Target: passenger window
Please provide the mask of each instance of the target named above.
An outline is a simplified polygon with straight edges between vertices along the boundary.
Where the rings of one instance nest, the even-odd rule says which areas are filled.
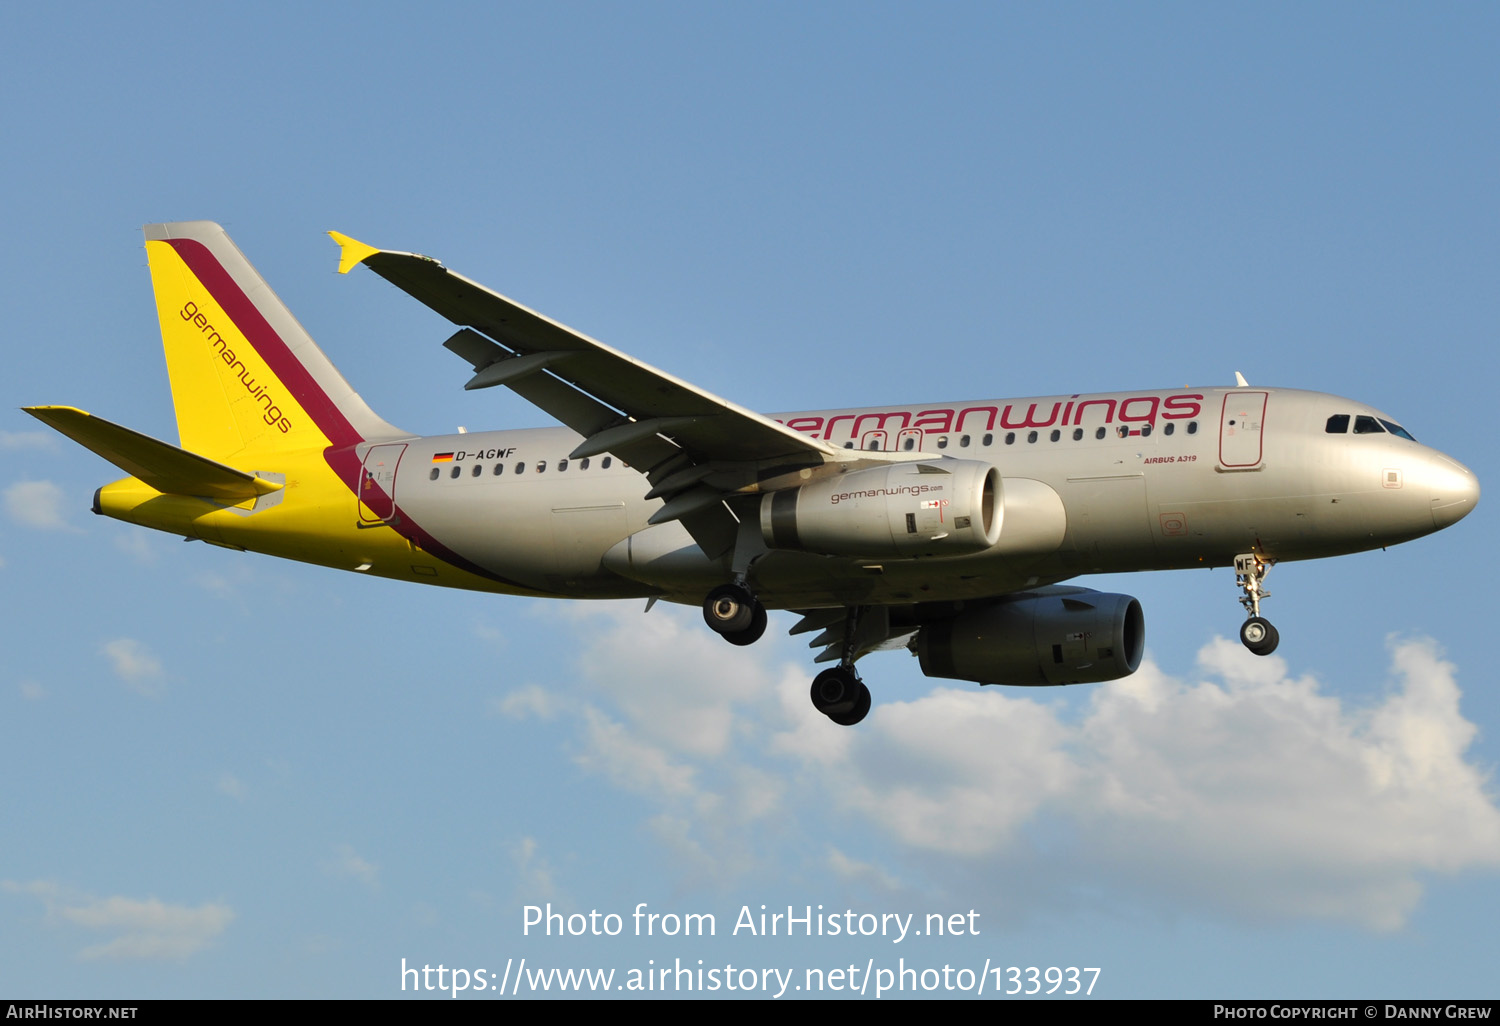
[[[1356,417],[1354,427],[1354,434],[1381,433],[1385,433],[1384,430],[1374,417],[1361,415]]]
[[[1034,430],[1028,433],[1027,439],[1028,443],[1035,443],[1038,439],[1038,433]]]
[[[612,457],[606,455],[601,462],[601,469],[609,469],[612,464]]]
[[[948,442],[948,438],[946,435],[939,438],[937,444],[937,449],[946,449]]]
[[[498,463],[494,465],[493,473],[496,477],[503,473],[504,467],[504,463]]]
[[[1122,424],[1117,429],[1117,433],[1120,438],[1127,438],[1129,435],[1129,430],[1128,426]]]
[[[518,462],[515,466],[514,473],[519,474],[524,473],[526,466],[524,462]]]
[[[1148,436],[1152,433],[1152,427],[1149,423],[1143,425],[1141,429],[1141,434],[1143,437]]]
[[[1164,434],[1169,436],[1173,434],[1175,430],[1175,423],[1168,421],[1164,427]]]
[[[849,449],[853,449],[855,443],[851,440],[844,443],[844,448]]]
[[[587,470],[590,463],[590,457],[584,457],[579,462],[579,470]]]
[[[454,465],[450,473],[450,478],[456,479],[461,475],[462,469],[460,465]]]
[[[547,467],[547,462],[544,460],[539,460],[536,464],[536,473],[542,473],[546,471]]]
[[[1338,414],[1329,417],[1326,423],[1325,430],[1326,433],[1347,433],[1349,428],[1350,416],[1347,414]]]
[[[1005,439],[1005,445],[1013,445],[1015,441],[1015,432],[1007,432]]]
[[[987,432],[983,437],[982,444],[987,447],[992,445],[993,441],[993,434]]]
[[[1061,432],[1057,429],[1053,429],[1050,434],[1050,439],[1053,443],[1059,441],[1061,437]]]
[[[478,464],[475,464],[472,469],[471,476],[476,478],[482,475],[482,465]]]
[[[440,469],[437,467],[432,467],[430,474],[430,480],[437,481],[440,476]]]
[[[567,459],[561,459],[558,461],[557,468],[558,472],[564,472],[567,470],[569,462]]]
[[[1101,440],[1106,437],[1106,427],[1101,426],[1096,429],[1095,438]]]
[[[915,439],[911,437],[907,437],[903,443],[904,450],[909,451],[913,449],[915,444]]]
[[[1187,426],[1187,434],[1194,434],[1197,432],[1198,426],[1196,421],[1190,421]]]
[[[968,447],[970,444],[970,436],[966,434],[960,437],[960,447]]]

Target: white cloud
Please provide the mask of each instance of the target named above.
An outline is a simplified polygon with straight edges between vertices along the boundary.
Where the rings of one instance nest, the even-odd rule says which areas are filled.
[[[240,801],[244,800],[247,795],[248,790],[243,782],[235,775],[226,771],[222,773],[217,783],[217,790],[222,794]]]
[[[149,531],[133,527],[114,536],[113,543],[117,550],[141,564],[148,564],[155,561],[157,551],[152,542]]]
[[[610,718],[598,709],[591,706],[582,710],[586,726],[584,752],[578,758],[579,764],[603,773],[617,784],[637,793],[678,799],[694,795],[696,790],[694,783],[695,769],[675,759],[669,753],[632,733],[624,724]]]
[[[46,697],[47,693],[45,689],[39,684],[32,680],[22,680],[19,685],[19,691],[22,697],[29,701],[38,701]]]
[[[528,836],[513,845],[511,851],[518,879],[517,890],[523,904],[532,904],[539,900],[552,900],[558,895],[554,872],[548,860],[540,854],[540,846],[536,839]]]
[[[609,610],[615,629],[600,633],[580,652],[579,667],[586,680],[605,690],[637,731],[675,751],[702,756],[722,755],[731,744],[738,706],[764,700],[772,689],[753,659],[730,658],[722,639],[674,611],[661,609],[648,614],[620,605]],[[597,622],[598,613],[580,605],[572,610],[573,615]]]
[[[25,526],[47,530],[76,530],[67,523],[62,514],[64,498],[62,490],[50,480],[16,482],[4,491],[4,499],[7,511],[15,521]]]
[[[1292,677],[1283,659],[1253,657],[1235,642],[1218,639],[1203,647],[1195,680],[1174,679],[1149,661],[1130,679],[1096,687],[1081,706],[1055,702],[1050,691],[940,686],[907,701],[892,701],[877,688],[875,710],[855,729],[838,728],[809,708],[806,669],[780,665],[780,639],[769,638],[751,650],[729,650],[685,611],[587,611],[578,679],[558,682],[547,699],[576,713],[578,761],[616,787],[647,798],[656,809],[644,824],[686,872],[713,864],[721,874],[777,867],[776,836],[789,833],[829,843],[832,873],[886,889],[892,877],[870,867],[896,857],[934,885],[957,874],[1001,903],[1067,904],[1085,881],[1120,896],[1242,919],[1332,919],[1383,931],[1401,927],[1415,910],[1427,874],[1500,866],[1500,815],[1483,774],[1465,759],[1476,728],[1462,716],[1455,670],[1426,639],[1392,643],[1393,683],[1355,707],[1330,693],[1313,676]],[[999,862],[1034,881],[1025,900],[992,869]],[[852,823],[874,829],[873,858],[844,837]],[[517,700],[515,715],[542,714]]]
[[[559,703],[550,693],[535,684],[523,686],[501,698],[491,699],[488,705],[492,712],[512,718],[518,719],[533,716],[543,719],[550,719],[558,713]]]
[[[0,450],[46,450],[55,448],[56,440],[55,436],[49,433],[37,431],[23,432],[12,432],[0,431]]]
[[[1083,728],[1087,789],[1071,797],[1069,809],[1117,874],[1122,867],[1155,864],[1158,871],[1137,874],[1143,887],[1168,887],[1250,917],[1333,917],[1388,931],[1403,924],[1421,896],[1423,874],[1500,865],[1500,817],[1481,773],[1463,759],[1475,728],[1462,717],[1452,668],[1429,640],[1402,641],[1391,649],[1398,680],[1390,694],[1369,708],[1349,709],[1310,678],[1290,679],[1280,659],[1257,659],[1229,640],[1217,639],[1202,650],[1199,664],[1223,680],[1186,685],[1149,666],[1142,680],[1099,692]]]
[[[106,643],[101,650],[110,661],[113,671],[134,690],[148,697],[160,697],[164,690],[162,683],[163,669],[161,663],[142,642],[128,638],[119,638]]]
[[[339,844],[335,850],[334,857],[324,863],[324,868],[332,875],[355,880],[372,889],[378,886],[378,867],[361,856],[348,844]]]
[[[851,806],[911,847],[976,857],[1008,845],[1017,829],[1047,803],[1058,800],[1076,787],[1079,769],[1064,748],[1068,733],[1049,708],[1032,699],[944,688],[921,700],[889,704],[880,716],[866,719],[829,782],[842,803]]]
[[[830,870],[839,878],[861,881],[874,884],[881,890],[895,893],[903,888],[898,879],[877,866],[852,858],[836,848],[830,846],[827,859]]]
[[[198,952],[223,933],[236,916],[231,907],[220,903],[206,903],[195,906],[165,903],[155,898],[137,899],[120,896],[100,898],[67,889],[47,880],[23,884],[4,880],[3,888],[12,893],[29,894],[45,902],[49,920],[110,936],[108,940],[82,948],[79,956],[88,959],[182,960]]]
[[[473,633],[476,638],[490,645],[496,649],[504,649],[508,643],[508,638],[506,634],[491,624],[481,622],[474,624]]]

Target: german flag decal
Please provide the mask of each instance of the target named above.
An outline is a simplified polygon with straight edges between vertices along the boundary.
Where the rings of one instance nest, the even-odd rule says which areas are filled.
[[[437,453],[432,457],[432,463],[441,463],[452,462],[455,454],[451,452]]]

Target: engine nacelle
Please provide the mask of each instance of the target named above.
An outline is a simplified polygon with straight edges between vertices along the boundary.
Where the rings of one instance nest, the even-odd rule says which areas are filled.
[[[1127,676],[1138,669],[1144,650],[1144,616],[1138,600],[1126,595],[1103,593],[1081,588],[1059,587],[1011,596],[980,607],[968,609],[950,620],[924,625],[916,637],[921,669],[928,676],[1008,685],[1054,685],[1103,682]]]
[[[1003,514],[1000,473],[990,464],[965,460],[942,459],[896,464],[837,475],[764,496],[760,509],[762,535],[768,547],[834,555],[870,557],[971,554],[992,547],[999,538]]]

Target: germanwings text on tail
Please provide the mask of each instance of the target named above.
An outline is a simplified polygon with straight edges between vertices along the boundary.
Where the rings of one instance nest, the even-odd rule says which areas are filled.
[[[794,610],[825,668],[811,683],[812,706],[836,723],[852,726],[869,712],[872,696],[854,666],[871,651],[907,647],[926,675],[988,684],[1047,685],[1109,681],[1135,672],[1144,651],[1144,615],[1136,599],[1059,583],[1085,574],[1232,565],[1245,614],[1240,639],[1257,655],[1274,651],[1279,635],[1261,613],[1266,574],[1276,562],[1347,554],[1407,541],[1454,524],[1478,503],[1476,476],[1367,404],[1324,393],[1238,385],[758,415],[575,332],[417,254],[380,250],[334,232],[342,273],[364,265],[457,326],[443,344],[472,369],[466,390],[505,385],[563,426],[421,437],[388,424],[361,399],[216,223],[151,224],[144,231],[180,439],[174,446],[68,406],[32,406],[26,411],[102,456],[129,476],[97,489],[94,512],[192,539],[388,578],[490,592],[562,598],[648,598],[700,605],[708,627],[733,645],[751,645],[766,631],[768,609]]]

